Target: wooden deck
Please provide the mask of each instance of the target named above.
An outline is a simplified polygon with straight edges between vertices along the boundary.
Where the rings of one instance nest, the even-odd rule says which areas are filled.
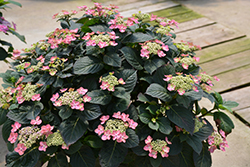
[[[151,1],[144,0],[146,1],[140,1],[139,6],[131,6],[132,9],[121,12],[125,17],[129,17],[133,13],[140,11],[172,19],[174,19],[180,23],[179,28],[175,30],[177,37],[176,41],[182,40],[192,42],[197,45],[199,45],[204,49],[196,52],[197,56],[201,58],[199,64],[204,71],[213,76],[216,75],[221,80],[215,83],[214,90],[221,93],[224,99],[228,100],[237,101],[240,105],[234,109],[235,114],[244,122],[250,123],[250,50],[250,39],[243,34],[234,30],[229,27],[226,27],[207,18],[179,4],[170,1],[154,3],[153,5]],[[128,6],[124,7],[128,9]],[[123,9],[122,5],[120,8]]]

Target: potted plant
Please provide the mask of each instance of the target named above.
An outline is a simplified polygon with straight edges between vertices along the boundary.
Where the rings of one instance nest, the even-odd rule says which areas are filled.
[[[95,3],[94,7],[80,6],[78,11],[63,11],[52,16],[61,22],[62,28],[58,28],[47,35],[47,39],[39,42],[23,52],[12,56],[14,61],[10,63],[12,69],[3,74],[4,88],[0,93],[2,106],[0,120],[3,125],[3,137],[6,142],[10,152],[6,157],[6,166],[38,166],[47,163],[48,166],[71,166],[76,167],[103,166],[151,166],[155,167],[176,166],[211,166],[211,157],[210,153],[217,149],[224,151],[227,146],[226,137],[234,127],[233,122],[222,110],[231,110],[231,107],[237,106],[237,102],[223,101],[218,92],[211,93],[213,80],[218,80],[201,71],[196,62],[200,59],[195,56],[194,50],[200,47],[187,42],[176,43],[172,41],[177,36],[171,31],[178,23],[173,20],[158,17],[153,15],[138,13],[129,18],[125,19],[121,16],[114,5],[103,7],[99,3]],[[213,109],[200,108],[199,101],[203,98],[208,98],[214,105]],[[205,117],[209,115],[214,117],[217,127],[213,127]],[[72,17],[79,12],[84,13],[80,19]]]

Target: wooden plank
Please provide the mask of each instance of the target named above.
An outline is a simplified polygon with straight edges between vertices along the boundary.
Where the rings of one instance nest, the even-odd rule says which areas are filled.
[[[230,71],[217,75],[217,77],[221,80],[218,82],[214,82],[214,86],[213,89],[218,92],[222,92],[240,86],[250,83],[250,65],[246,65],[248,66],[241,67],[234,70]]]
[[[191,12],[184,13],[179,15],[170,16],[169,19],[172,19],[180,23],[186,22],[192,20],[200,18],[204,17],[203,16],[195,12],[191,11]]]
[[[184,13],[191,12],[192,10],[180,5],[181,6],[177,6],[170,8],[158,11],[156,11],[149,14],[151,14],[156,15],[160,17],[168,17],[176,15],[179,15]]]
[[[246,108],[250,107],[250,86],[249,86],[247,87],[246,87],[232,91],[225,93],[222,94],[223,99],[229,101],[236,101],[240,105],[232,109],[235,111],[236,111]],[[249,114],[250,116],[250,111]]]
[[[179,28],[175,28],[174,32],[177,34],[182,32],[190,30],[199,28],[210,25],[215,24],[216,22],[209,19],[205,17],[201,17],[203,18],[199,18],[194,20],[189,21],[179,24],[179,26],[178,26]]]
[[[230,71],[230,70],[238,68],[242,66],[246,66],[246,65],[250,64],[250,50],[246,50],[248,51],[244,51],[237,54],[230,55],[226,57],[216,59],[212,61],[207,62],[200,65],[202,69],[202,70],[206,71],[209,75],[216,75],[220,73],[222,73],[226,71]]]
[[[248,108],[247,108],[236,111],[234,112],[237,114],[241,117],[246,121],[249,123],[250,123],[250,107]]]
[[[196,51],[196,56],[200,57],[200,62],[197,64],[201,64],[206,62],[211,61],[215,59],[225,57],[229,55],[235,54],[250,49],[250,38],[241,38],[243,39],[239,39],[224,43],[218,45],[203,49],[199,51]]]
[[[161,10],[172,7],[180,5],[171,1],[166,1],[168,2],[164,2],[151,5],[137,8],[138,9],[133,9],[119,13],[126,18],[126,17],[130,17],[132,14],[137,13],[140,11],[143,13],[150,13],[156,11]]]
[[[234,39],[242,37],[246,36],[245,35],[241,33],[234,30],[228,28],[219,24],[214,24],[212,25],[196,29],[181,33],[180,32],[177,36],[176,42],[178,42],[182,40],[190,42],[192,42],[197,45],[199,45],[202,47],[207,47],[211,45],[213,45],[224,42]]]

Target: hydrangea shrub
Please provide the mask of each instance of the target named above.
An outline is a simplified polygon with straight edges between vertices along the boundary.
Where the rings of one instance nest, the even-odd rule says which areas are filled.
[[[79,6],[77,11],[63,11],[52,16],[60,21],[62,27],[48,34],[47,39],[34,44],[32,48],[24,49],[24,53],[13,54],[11,63],[12,69],[3,74],[3,88],[0,93],[1,99],[0,122],[3,126],[3,137],[10,151],[6,156],[6,165],[11,167],[24,166],[38,166],[46,163],[50,166],[94,167],[99,166],[105,167],[128,166],[146,166],[161,167],[174,166],[180,167],[191,166],[203,167],[211,166],[211,153],[216,149],[224,151],[227,146],[226,136],[234,129],[233,121],[221,110],[229,110],[233,107],[238,106],[236,102],[226,101],[216,92],[212,92],[213,81],[219,79],[202,72],[200,67],[195,63],[200,60],[195,55],[194,51],[201,48],[188,42],[174,43],[175,36],[172,29],[179,24],[175,21],[147,14],[138,13],[126,19],[121,16],[114,5],[104,7],[96,2],[94,7]],[[199,101],[203,98],[208,98],[214,105],[213,109],[200,108]],[[205,116],[212,116],[216,124],[214,128]],[[82,18],[72,18],[78,11],[83,13]]]

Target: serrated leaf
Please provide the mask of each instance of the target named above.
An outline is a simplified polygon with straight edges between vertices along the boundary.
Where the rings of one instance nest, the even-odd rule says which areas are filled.
[[[8,142],[8,140],[12,127],[11,125],[14,124],[14,121],[13,121],[9,119],[7,119],[3,125],[2,130],[2,136],[5,142]]]
[[[95,162],[96,160],[93,152],[92,149],[87,146],[83,146],[83,148],[75,153],[76,154],[71,155],[70,162],[70,164],[74,167],[95,167]]]
[[[40,102],[26,102],[22,104],[19,108],[20,110],[28,112],[27,113],[27,114],[26,118],[30,120],[35,119],[36,119],[36,118],[40,113],[44,107],[42,103]]]
[[[7,120],[7,116],[6,116],[8,112],[9,111],[2,108],[0,108],[0,125],[1,125]]]
[[[115,91],[113,92],[113,96],[120,98],[129,99],[131,98],[130,93],[126,92],[125,88],[121,87],[115,87]]]
[[[201,142],[202,141],[206,140],[210,135],[211,135],[214,130],[213,131],[213,127],[207,120],[203,120],[207,123],[206,124],[202,124],[204,125],[199,129],[199,131],[193,134],[195,136],[199,138]]]
[[[162,161],[162,158],[159,154],[156,159],[155,159],[151,157],[150,158],[150,162],[153,167],[159,167],[161,165]]]
[[[219,104],[219,106],[218,107],[223,110],[227,110],[231,112],[232,113],[233,112],[232,109],[233,108],[238,106],[239,104],[237,102],[231,101],[224,101],[223,104]]]
[[[202,143],[198,137],[193,135],[194,136],[188,135],[187,136],[186,142],[193,148],[193,149],[196,153],[200,154],[200,153],[202,150]]]
[[[105,105],[109,103],[111,99],[111,97],[107,91],[98,90],[94,90],[90,92],[89,91],[87,95],[91,97],[91,99],[90,103],[96,104]]]
[[[31,167],[35,166],[39,159],[40,155],[40,153],[37,148],[31,148],[31,149],[24,151],[26,152],[22,155],[20,155],[16,152],[11,152],[6,155],[6,166],[9,167]]]
[[[172,100],[172,98],[168,93],[166,89],[160,85],[155,83],[152,84],[147,88],[146,93],[147,94],[153,97],[158,98],[164,101],[164,102],[168,102]]]
[[[228,117],[225,113],[221,112],[215,112],[214,115],[214,120],[218,123],[219,127],[220,130],[221,128],[224,132],[229,133],[231,133],[232,129],[234,129],[234,124],[230,118],[231,117]]]
[[[61,107],[60,108],[58,115],[59,113],[59,115],[62,119],[63,120],[67,119],[72,115],[73,111],[69,106],[63,106]]]
[[[175,74],[175,68],[171,65],[167,64],[169,65],[165,65],[157,69],[156,71],[153,75],[153,81],[154,83],[158,83],[160,85],[164,87],[166,87],[167,83],[167,82],[162,79],[166,77],[163,75],[171,75]]]
[[[84,142],[89,146],[93,148],[101,148],[103,145],[103,141],[100,139],[101,138],[95,135],[89,135],[84,138]]]
[[[85,104],[84,107],[83,115],[85,116],[86,120],[93,120],[99,117],[102,113],[100,108],[99,105],[93,104]]]
[[[125,58],[131,66],[132,65],[135,69],[139,70],[142,70],[143,68],[141,64],[142,64],[141,58],[138,56],[136,54],[132,48],[126,46],[122,48],[121,51],[123,54]]]
[[[30,123],[30,119],[27,118],[27,116],[28,112],[24,112],[17,110],[11,110],[13,111],[9,111],[7,115],[8,118],[16,122],[19,122],[21,124],[28,124]]]
[[[208,150],[207,146],[203,145],[203,147],[201,153],[199,154],[195,152],[193,152],[193,156],[194,162],[195,167],[211,167],[212,163],[211,154]]]
[[[155,58],[153,59],[149,59],[145,62],[144,67],[144,69],[150,73],[152,76],[152,73],[160,67],[165,64],[165,61],[159,58]]]
[[[75,153],[80,150],[83,145],[79,140],[77,142],[71,145],[70,145],[68,150],[66,149],[64,150],[66,154],[70,154],[71,155]]]
[[[151,121],[148,123],[148,126],[153,130],[158,131],[159,127],[159,126],[158,122],[155,122],[155,123]]]
[[[124,80],[125,84],[122,86],[125,88],[126,92],[131,93],[133,90],[136,84],[137,80],[137,71],[130,69],[125,69],[124,71],[123,69],[119,75],[121,79],[122,78]]]
[[[75,74],[79,74],[77,75],[84,74],[93,74],[100,71],[103,67],[104,66],[101,60],[93,56],[85,56],[81,58],[76,61],[73,67],[74,73]]]
[[[193,112],[181,106],[171,106],[169,111],[168,109],[167,111],[167,115],[169,120],[178,126],[185,129],[187,131],[192,134],[194,130],[194,117]]]
[[[121,59],[117,53],[113,53],[109,52],[103,56],[103,59],[104,63],[105,63],[111,66],[116,67],[121,67]]]
[[[158,118],[157,122],[159,125],[159,131],[162,133],[167,135],[171,133],[173,128],[170,126],[171,123],[167,117],[162,117]]]
[[[79,117],[70,117],[70,118],[66,120],[61,123],[58,129],[59,129],[62,136],[66,144],[69,145],[75,143],[78,139],[82,137],[86,130],[87,130],[88,124],[86,121],[82,121]]]
[[[117,142],[107,141],[109,142],[105,142],[100,152],[99,151],[99,155],[100,165],[103,167],[117,167],[122,163],[126,156],[128,151],[127,148],[123,147],[119,144]]]
[[[151,115],[147,113],[143,113],[139,115],[140,120],[145,124],[148,124],[149,123],[151,119]]]
[[[88,27],[94,32],[97,33],[98,31],[101,32],[111,32],[112,30],[107,26],[109,25],[103,24],[94,24],[96,25],[92,25]]]
[[[141,32],[137,32],[132,34],[131,34],[125,37],[123,40],[124,43],[136,43],[143,42],[155,39],[153,37],[147,34],[145,34]]]
[[[123,146],[127,148],[131,148],[135,147],[139,145],[139,139],[137,135],[134,130],[133,130],[129,128],[126,130],[126,133],[128,137],[128,138],[125,143],[122,143]]]

